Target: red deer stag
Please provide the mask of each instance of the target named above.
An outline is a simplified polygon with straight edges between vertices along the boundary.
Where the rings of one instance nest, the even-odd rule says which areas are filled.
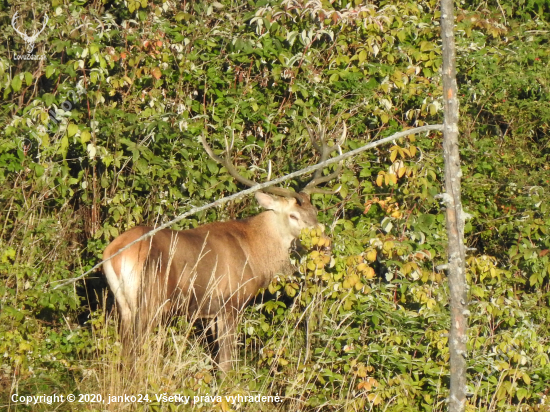
[[[119,313],[121,334],[126,352],[131,345],[139,345],[140,339],[162,320],[175,315],[194,315],[200,318],[216,318],[219,369],[225,372],[231,369],[235,356],[235,332],[238,315],[250,299],[256,295],[259,289],[267,287],[276,274],[292,271],[289,254],[292,242],[298,238],[302,229],[319,227],[316,208],[310,203],[309,194],[321,191],[315,187],[338,176],[339,168],[333,173],[324,177],[320,168],[300,193],[278,187],[270,187],[264,190],[272,195],[256,191],[257,202],[267,211],[243,220],[209,223],[191,230],[177,231],[165,229],[125,250],[104,263],[104,269],[109,286],[115,297]],[[103,258],[108,259],[126,245],[153,229],[149,227],[134,227],[116,238],[105,250]],[[258,184],[241,176],[230,161],[231,148],[228,144],[223,158],[215,155],[203,136],[202,143],[209,156],[224,166],[235,179],[249,187]],[[326,160],[339,146],[328,147],[322,135],[316,142],[311,131],[313,145],[320,153],[320,160]],[[341,142],[346,133],[345,125]]]

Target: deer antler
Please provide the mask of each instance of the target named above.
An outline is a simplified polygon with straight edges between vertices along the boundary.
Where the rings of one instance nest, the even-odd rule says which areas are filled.
[[[347,127],[344,122],[342,135],[332,148],[328,144],[326,138],[326,128],[322,126],[320,120],[317,118],[317,137],[315,132],[312,128],[308,127],[307,128],[314,149],[318,151],[320,155],[319,163],[326,161],[333,152],[337,151],[342,155],[341,146],[345,141],[347,134]],[[309,195],[314,193],[321,194],[336,194],[341,188],[331,191],[317,188],[317,185],[328,182],[333,179],[338,177],[342,169],[342,163],[340,162],[336,170],[331,174],[324,176],[322,174],[322,169],[317,169],[314,174],[312,180],[303,188],[302,192]]]
[[[308,198],[312,193],[325,194],[335,194],[340,190],[330,191],[317,188],[319,184],[325,183],[335,178],[340,174],[342,167],[342,163],[339,163],[337,169],[332,173],[326,176],[322,176],[322,169],[316,170],[311,181],[299,192],[295,192],[289,189],[280,187],[268,187],[263,191],[276,195],[284,197],[294,197],[300,202],[304,201],[304,197]],[[206,137],[202,133],[201,140],[202,144],[206,152],[212,159],[226,168],[229,174],[235,178],[238,182],[250,187],[257,185],[258,183],[239,174],[234,165],[230,160],[233,141],[229,144],[226,137],[225,149],[223,157],[216,155],[206,141]],[[314,131],[308,127],[308,131],[314,148],[320,153],[320,158],[319,163],[327,160],[334,151],[338,151],[341,155],[341,146],[344,142],[347,134],[347,128],[344,122],[342,135],[334,146],[330,147],[327,143],[325,136],[326,130],[318,121],[318,126],[319,138],[316,139]]]
[[[229,146],[226,137],[226,145],[224,158],[216,155],[206,141],[206,138],[203,132],[201,137],[201,141],[204,148],[207,153],[212,159],[226,168],[229,174],[239,182],[250,187],[257,185],[258,183],[239,174],[232,162],[230,160],[233,140]],[[282,197],[295,197],[300,203],[303,199],[303,195],[288,189],[280,187],[270,186],[262,190],[264,191]]]

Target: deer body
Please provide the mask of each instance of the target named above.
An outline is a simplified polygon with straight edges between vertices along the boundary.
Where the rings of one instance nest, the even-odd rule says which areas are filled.
[[[223,372],[231,369],[234,355],[236,321],[240,312],[258,290],[268,285],[277,273],[287,273],[292,270],[289,258],[289,250],[293,241],[298,238],[302,229],[319,227],[316,208],[310,203],[309,195],[313,193],[334,193],[316,187],[338,177],[342,167],[340,163],[336,171],[324,177],[321,169],[316,170],[311,181],[298,193],[282,187],[267,187],[265,191],[271,193],[256,192],[255,196],[260,205],[267,211],[245,220],[213,223],[185,231],[162,230],[118,253],[124,247],[152,230],[148,227],[136,227],[117,237],[104,251],[104,271],[111,290],[114,294],[120,315],[122,337],[127,351],[134,336],[134,348],[139,347],[140,339],[162,320],[177,314],[195,315],[199,317],[215,318],[219,349],[218,357],[219,367]],[[202,143],[207,154],[214,160],[223,165],[229,174],[245,186],[253,186],[257,183],[242,176],[231,162],[231,146],[227,146],[223,157],[216,155],[203,134]],[[321,162],[327,159],[345,141],[346,129],[345,123],[340,141],[330,148],[325,137],[326,129],[319,124],[319,137],[315,138],[313,130],[308,128],[313,146],[319,153]]]
[[[255,197],[267,211],[245,220],[212,223],[185,231],[162,230],[150,238],[137,243],[105,263],[104,269],[109,285],[115,296],[121,319],[121,332],[126,341],[132,336],[142,336],[167,316],[186,314],[204,318],[216,317],[219,348],[220,370],[229,371],[232,362],[237,316],[259,289],[267,286],[276,274],[289,272],[292,268],[289,259],[289,250],[293,240],[297,238],[302,228],[312,228],[318,226],[315,207],[304,197],[300,203],[294,198],[277,198],[258,192]],[[150,227],[136,227],[117,237],[105,250],[103,259],[107,259],[124,246],[150,231]]]

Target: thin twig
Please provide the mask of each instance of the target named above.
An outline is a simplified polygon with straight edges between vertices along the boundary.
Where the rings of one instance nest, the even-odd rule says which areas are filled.
[[[169,227],[193,214],[206,210],[213,207],[217,207],[229,202],[243,197],[270,186],[275,185],[299,176],[309,173],[326,166],[340,162],[346,159],[357,155],[365,151],[395,140],[399,138],[428,131],[443,131],[443,125],[437,124],[435,125],[428,125],[399,132],[378,141],[367,144],[361,147],[336,157],[327,160],[321,163],[316,164],[270,181],[258,184],[252,187],[227,197],[219,199],[209,204],[194,208],[184,213],[170,221],[154,229],[135,240],[131,242],[107,259],[101,261],[92,268],[80,276],[62,281],[55,281],[50,283],[59,282],[63,282],[53,288],[54,290],[66,285],[82,279],[99,268],[102,264],[128,249],[135,244],[151,237],[158,232]]]
[[[503,16],[504,21],[504,25],[507,26],[506,14],[505,13],[499,1],[500,0],[496,0],[498,6]]]

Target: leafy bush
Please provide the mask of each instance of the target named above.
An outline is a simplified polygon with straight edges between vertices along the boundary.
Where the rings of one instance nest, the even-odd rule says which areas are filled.
[[[241,365],[225,379],[216,379],[204,336],[193,332],[198,326],[183,318],[153,336],[138,371],[119,370],[120,350],[110,303],[101,296],[101,273],[83,283],[54,289],[60,280],[74,277],[98,263],[106,243],[135,224],[162,224],[178,214],[240,189],[226,171],[205,155],[198,139],[204,132],[216,150],[232,140],[240,173],[257,180],[266,180],[268,159],[278,176],[316,162],[306,129],[323,127],[332,138],[345,120],[350,133],[344,151],[405,128],[441,121],[439,14],[436,0],[359,2],[260,2],[80,1],[17,3],[19,28],[31,32],[45,13],[51,18],[33,53],[46,55],[45,61],[14,60],[13,54],[24,54],[25,44],[9,27],[14,11],[0,2],[0,18],[6,27],[0,47],[0,81],[3,93],[0,140],[0,278],[0,346],[1,402],[9,406],[11,394],[66,393],[143,393],[155,400],[155,394],[280,394],[281,404],[196,404],[192,410],[338,410],[443,411],[448,387],[448,291],[444,274],[435,268],[447,260],[443,210],[435,196],[443,190],[440,135],[412,136],[348,161],[339,180],[330,183],[340,194],[312,198],[334,242],[331,257],[317,245],[315,232],[302,235],[311,252],[298,262],[299,273],[273,282],[265,297],[248,307],[241,324]],[[469,410],[546,410],[550,375],[548,333],[549,306],[548,129],[549,125],[548,4],[543,1],[464,2],[457,13],[457,28],[464,208],[473,217],[467,221],[468,277],[470,283]],[[257,212],[248,199],[219,210],[210,210],[174,225],[181,230],[209,221],[246,216]],[[154,401],[149,405],[154,411],[175,408],[176,403]],[[93,410],[100,406],[90,403],[72,407]]]

